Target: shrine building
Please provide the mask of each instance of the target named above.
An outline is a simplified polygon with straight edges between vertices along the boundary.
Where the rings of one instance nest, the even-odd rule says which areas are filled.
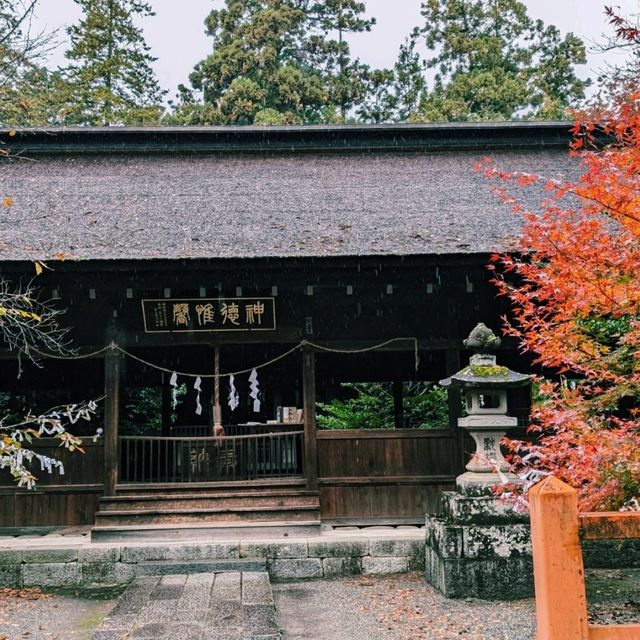
[[[445,419],[415,417],[411,398],[433,391],[436,381],[460,369],[467,359],[461,342],[479,320],[498,332],[507,302],[498,298],[486,266],[492,253],[511,250],[523,221],[497,196],[477,165],[487,155],[505,169],[555,176],[574,170],[568,152],[571,125],[563,121],[420,125],[170,128],[80,128],[1,131],[3,196],[12,198],[2,212],[1,275],[11,288],[33,279],[40,298],[65,311],[60,323],[69,327],[72,350],[62,357],[42,353],[39,367],[5,349],[1,354],[0,393],[3,414],[101,398],[97,417],[76,428],[85,437],[84,454],[70,454],[48,438],[35,443],[38,450],[63,457],[65,476],[39,472],[36,490],[17,489],[7,472],[0,476],[0,529],[93,524],[96,537],[156,529],[268,527],[277,532],[285,525],[313,531],[321,524],[417,523],[436,508],[439,492],[452,487],[469,446],[455,425],[462,405],[455,389],[445,399]],[[376,429],[330,423],[317,417],[332,403],[351,399],[363,389],[376,391],[390,411]],[[524,371],[529,366],[507,338],[498,353],[501,364]],[[528,397],[513,392],[510,414],[526,417]]]

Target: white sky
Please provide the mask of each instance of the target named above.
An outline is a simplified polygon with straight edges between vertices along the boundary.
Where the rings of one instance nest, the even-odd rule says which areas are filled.
[[[153,55],[157,58],[156,69],[161,85],[169,91],[168,97],[173,97],[179,83],[188,84],[188,75],[196,62],[204,58],[210,50],[211,42],[204,34],[204,19],[211,8],[224,6],[223,0],[149,0],[157,15],[143,22],[144,33]],[[358,34],[350,38],[352,54],[375,67],[390,66],[395,62],[399,46],[414,26],[420,23],[420,0],[365,0],[369,15],[376,16],[377,24],[369,34]],[[638,13],[640,0],[524,0],[532,17],[541,19],[547,24],[554,24],[564,33],[572,31],[584,39],[590,50],[594,44],[603,40],[602,35],[611,31],[605,21],[603,10],[605,3],[620,7],[622,15]],[[59,37],[62,42],[65,38],[64,26],[77,20],[81,12],[73,0],[39,0],[36,29],[60,29]],[[586,68],[580,70],[580,75],[595,77],[606,61],[615,61],[616,54],[609,53],[606,57],[591,50]],[[52,66],[64,64],[64,42],[52,55]]]

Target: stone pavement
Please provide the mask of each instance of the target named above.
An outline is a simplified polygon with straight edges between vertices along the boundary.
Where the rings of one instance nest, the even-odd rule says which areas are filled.
[[[95,631],[92,640],[119,640],[124,637],[143,640],[280,640],[282,636],[278,628],[272,590],[267,572],[226,572],[156,577],[146,576],[136,578],[125,591],[116,605]]]

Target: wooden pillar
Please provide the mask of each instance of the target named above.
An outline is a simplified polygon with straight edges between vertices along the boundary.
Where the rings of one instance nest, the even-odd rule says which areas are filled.
[[[110,496],[115,495],[115,488],[117,480],[118,454],[118,432],[120,397],[121,356],[118,352],[110,351],[105,356],[105,396],[104,419],[104,461],[105,471],[104,475],[105,495]]]
[[[303,392],[304,436],[304,467],[307,484],[307,488],[311,490],[316,490],[318,485],[318,471],[316,427],[316,415],[315,411],[316,397],[315,354],[313,351],[305,349],[302,354],[303,366]]]
[[[462,393],[459,389],[449,387],[447,390],[447,396],[449,423],[449,428],[453,431],[457,433],[456,441],[457,449],[457,462],[460,472],[464,471],[467,460],[464,444],[465,433],[463,429],[458,429],[458,418],[461,416]],[[461,362],[460,350],[446,350],[445,359],[446,375],[450,376],[462,369]]]
[[[163,437],[167,437],[171,435],[171,415],[172,411],[171,404],[171,388],[168,383],[169,374],[162,372],[161,403],[161,415],[162,425],[161,434]]]
[[[393,380],[394,417],[395,429],[401,429],[405,427],[403,400],[403,383],[399,380]]]
[[[577,493],[574,488],[549,475],[529,492],[531,523],[531,534],[536,602],[537,640],[587,640],[591,637],[589,632],[582,552],[580,544]],[[612,634],[611,638],[625,637]]]

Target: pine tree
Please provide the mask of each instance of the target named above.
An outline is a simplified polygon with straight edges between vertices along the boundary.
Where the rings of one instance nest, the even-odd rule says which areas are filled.
[[[435,71],[433,88],[424,93],[420,110],[421,120],[436,120],[509,119],[516,117],[562,118],[566,108],[583,100],[586,83],[576,76],[574,66],[586,63],[584,43],[571,32],[562,38],[558,29],[528,17],[526,6],[518,0],[423,0],[421,13],[425,24],[413,32],[412,39],[416,42],[423,40],[432,56],[426,59],[426,67]]]
[[[349,33],[368,31],[375,21],[363,18],[364,4],[353,0],[329,0],[322,2],[307,0],[227,0],[225,8],[211,11],[205,22],[207,32],[213,39],[213,53],[197,65],[190,78],[193,89],[203,95],[204,104],[198,103],[192,90],[180,86],[180,103],[173,116],[175,120],[189,123],[262,124],[294,124],[345,120],[353,107],[363,101],[371,70],[357,60],[352,60],[345,37]]]
[[[140,0],[74,0],[83,10],[83,17],[79,23],[68,28],[71,45],[65,56],[73,62],[64,72],[72,89],[73,97],[65,118],[67,124],[105,125],[116,124],[151,124],[158,121],[162,113],[161,103],[164,93],[160,88],[151,65],[156,60],[150,54],[141,29],[135,26],[134,18],[154,15],[150,3]]]

